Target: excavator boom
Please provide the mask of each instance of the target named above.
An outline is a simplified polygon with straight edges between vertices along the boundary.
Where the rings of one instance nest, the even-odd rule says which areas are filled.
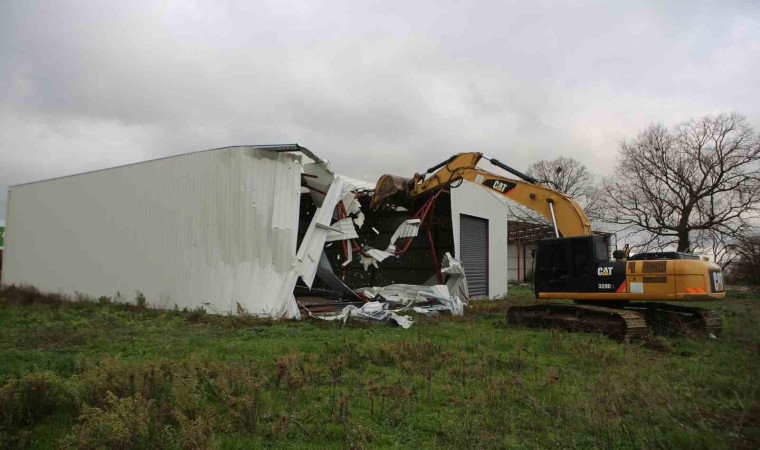
[[[576,201],[562,193],[546,186],[495,160],[491,162],[524,178],[520,180],[497,175],[477,167],[478,162],[483,158],[482,153],[459,153],[446,161],[430,168],[425,174],[417,174],[411,179],[384,175],[378,182],[371,204],[372,209],[376,209],[387,203],[402,204],[407,200],[439,189],[454,186],[463,180],[481,185],[497,196],[504,197],[538,212],[554,224],[557,235],[566,237],[588,235],[592,234],[590,221],[583,210]]]

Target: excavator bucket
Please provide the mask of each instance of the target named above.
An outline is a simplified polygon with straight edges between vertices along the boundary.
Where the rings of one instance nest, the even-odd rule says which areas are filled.
[[[383,175],[378,181],[372,198],[370,204],[370,209],[376,210],[386,205],[393,204],[397,205],[404,204],[407,198],[410,189],[411,179],[389,175]]]

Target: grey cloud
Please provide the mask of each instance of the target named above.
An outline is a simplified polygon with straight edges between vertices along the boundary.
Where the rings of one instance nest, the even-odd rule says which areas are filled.
[[[268,1],[192,2],[57,2],[28,0],[4,2],[0,7],[0,189],[7,185],[173,154],[233,144],[299,142],[333,161],[337,171],[372,179],[385,172],[408,174],[423,169],[457,151],[484,151],[523,169],[535,160],[563,155],[575,157],[599,174],[610,173],[619,141],[652,121],[675,122],[714,111],[739,110],[757,124],[760,107],[755,89],[760,58],[760,10],[756,2],[590,2],[464,2],[338,1],[325,3]]]

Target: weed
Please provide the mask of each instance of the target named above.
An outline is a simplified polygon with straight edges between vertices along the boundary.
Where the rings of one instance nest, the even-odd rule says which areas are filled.
[[[73,386],[56,374],[49,372],[30,372],[17,379],[11,379],[0,388],[0,421],[5,429],[22,426],[32,425],[51,414],[63,410],[69,410],[74,407],[77,395]]]
[[[348,431],[347,430],[344,447],[351,450],[360,450],[366,448],[373,441],[375,434],[372,429],[360,423],[347,420],[345,425]]]
[[[207,321],[209,316],[205,309],[199,307],[192,310],[187,316],[187,321],[193,323],[203,323]]]
[[[290,447],[609,448],[668,448],[672,447],[757,448],[760,444],[756,425],[760,408],[760,392],[753,380],[760,366],[756,357],[760,344],[760,304],[754,296],[708,305],[724,316],[725,332],[717,339],[697,340],[670,336],[624,345],[597,335],[493,326],[510,304],[533,301],[528,290],[512,289],[505,300],[474,302],[463,320],[443,315],[407,330],[391,327],[328,327],[307,322],[273,322],[246,315],[214,315],[203,311],[158,311],[122,301],[78,301],[25,288],[2,287],[0,299],[0,447],[137,448]]]
[[[213,443],[213,425],[214,419],[212,415],[208,413],[198,415],[192,419],[189,418],[181,412],[175,410],[174,417],[177,420],[178,426],[175,439],[181,448],[186,449],[200,450],[214,448]]]
[[[147,300],[145,296],[141,291],[137,290],[136,292],[135,301],[135,305],[139,308],[145,308],[147,305]]]
[[[62,447],[66,448],[87,449],[103,449],[160,448],[161,439],[160,430],[155,429],[155,424],[152,419],[152,412],[154,408],[154,401],[144,399],[139,393],[132,397],[120,398],[109,392],[102,407],[93,407],[84,405],[77,423],[62,441]]]
[[[56,307],[69,299],[65,296],[61,294],[46,293],[46,294],[41,293],[36,287],[28,285],[0,285],[0,298],[4,304],[11,305],[31,305],[38,304]]]

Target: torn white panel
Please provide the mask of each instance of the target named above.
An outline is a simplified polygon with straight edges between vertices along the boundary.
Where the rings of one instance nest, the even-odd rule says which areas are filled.
[[[360,204],[356,198],[356,196],[353,191],[356,189],[354,185],[347,182],[345,177],[339,176],[344,180],[344,184],[342,196],[342,202],[346,212],[350,215],[356,214],[360,212],[361,208]]]
[[[379,294],[383,298],[390,303],[395,303],[412,306],[422,303],[428,304],[430,300],[434,300],[440,303],[438,310],[450,310],[453,315],[462,315],[464,303],[455,295],[451,295],[446,285],[423,286],[417,285],[396,284],[378,288],[365,288],[362,293],[372,298]]]
[[[406,330],[412,326],[414,320],[409,316],[403,316],[387,309],[387,303],[375,302],[368,302],[359,308],[353,305],[349,305],[344,308],[340,314],[334,315],[326,315],[322,314],[318,315],[309,313],[310,316],[318,319],[332,321],[339,320],[345,323],[352,317],[382,321],[393,321]]]
[[[373,258],[378,261],[381,262],[389,257],[394,256],[393,254],[366,246],[362,249],[362,253]]]
[[[299,146],[299,151],[314,161],[318,163],[329,163],[325,160],[323,160],[317,156],[307,148]]]
[[[346,248],[347,252],[347,260],[343,264],[344,268],[346,266],[352,261],[353,257],[352,251],[353,251],[351,243],[349,242]]]
[[[336,178],[340,178],[343,182],[341,194],[340,195],[342,204],[346,212],[350,215],[356,215],[360,210],[360,205],[354,194],[356,187],[350,182],[348,177],[336,175]],[[337,219],[338,210],[333,211],[333,217]]]
[[[443,259],[441,273],[448,275],[446,286],[453,295],[457,296],[465,302],[469,300],[469,293],[463,264],[457,259],[452,257],[450,253],[446,252]]]
[[[348,215],[352,216],[356,215],[361,212],[361,206],[354,194],[350,193],[348,196],[344,197],[344,203],[343,203]],[[363,220],[362,223],[363,225]]]
[[[391,237],[387,251],[393,253],[396,249],[395,244],[398,239],[405,238],[414,237],[418,235],[420,224],[421,223],[420,219],[410,219],[405,221],[399,226]]]
[[[341,178],[335,178],[328,190],[322,202],[322,206],[318,208],[301,243],[297,254],[298,266],[296,271],[307,286],[311,287],[315,276],[320,256],[323,250],[326,238],[332,229],[329,225],[335,208],[342,192],[343,182]]]
[[[339,175],[344,179],[344,181],[354,186],[354,191],[374,191],[376,187],[376,183],[343,175]]]
[[[344,218],[329,226],[335,231],[329,231],[326,237],[326,241],[329,242],[340,240],[357,239],[358,235],[351,218]]]
[[[349,244],[346,249],[347,251],[346,261],[342,263],[343,268],[344,267],[351,263],[353,259],[352,248],[352,247],[349,242]]]
[[[438,294],[436,298],[439,302],[446,306],[450,309],[452,315],[459,316],[464,315],[464,304],[456,295],[452,295],[449,290],[445,285],[437,285],[432,287],[434,291]]]
[[[374,298],[376,294],[376,289],[379,289],[377,288],[364,288],[354,291],[362,295],[367,298]]]
[[[364,268],[365,272],[368,271],[368,266],[373,266],[377,269],[379,269],[376,259],[370,256],[366,256],[362,255],[359,257],[361,258],[361,262]]]
[[[374,313],[382,311],[387,309],[387,304],[379,302],[368,302],[358,309],[360,309],[366,313]]]
[[[459,316],[464,315],[464,304],[456,295],[452,295],[448,288],[444,285],[429,286],[430,290],[421,292],[421,295],[428,297],[433,297],[450,310],[452,315]]]
[[[368,246],[364,246],[361,251],[361,261],[364,267],[364,270],[367,271],[369,266],[374,266],[375,268],[379,268],[377,262],[381,262],[390,257],[396,255],[380,250],[378,250]]]
[[[360,229],[361,229],[365,221],[365,217],[363,213],[364,212],[359,211],[356,216],[353,220],[356,226]]]
[[[416,306],[411,309],[416,313],[429,316],[439,314],[438,310],[435,310],[431,308],[427,308],[419,307]]]
[[[394,284],[375,289],[375,294],[379,294],[388,301],[396,303],[406,304],[410,302],[425,302],[430,298],[437,298],[442,295],[434,288],[441,285],[432,286],[428,286],[401,284]],[[448,291],[445,295],[448,296]]]
[[[321,254],[317,272],[317,276],[332,290],[339,293],[342,298],[357,301],[361,301],[361,298],[352,290],[334,273],[331,265],[325,252]]]
[[[326,194],[335,179],[335,174],[328,161],[315,162],[317,163],[305,164],[303,167],[303,178],[309,189],[312,199],[317,207],[321,207],[323,203]]]

